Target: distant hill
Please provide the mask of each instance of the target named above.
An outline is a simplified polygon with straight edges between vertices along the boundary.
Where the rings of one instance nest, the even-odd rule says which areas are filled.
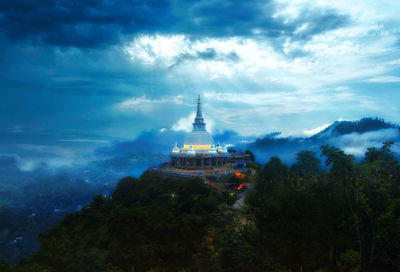
[[[393,124],[389,122],[386,122],[382,119],[376,118],[372,118],[363,118],[359,120],[355,121],[337,121],[332,124],[328,127],[322,131],[316,134],[311,137],[313,139],[320,139],[328,137],[337,136],[354,133],[360,133],[360,134],[372,131],[375,131],[383,129],[394,128],[399,128],[398,124]]]
[[[259,138],[245,147],[253,151],[260,162],[266,162],[270,157],[275,156],[279,157],[287,163],[293,163],[296,153],[302,150],[310,150],[318,152],[321,145],[326,144],[333,145],[342,149],[346,152],[354,155],[357,157],[361,157],[368,147],[379,146],[385,141],[394,141],[395,143],[393,150],[397,152],[400,148],[397,144],[400,138],[400,129],[399,125],[387,122],[379,118],[363,118],[356,121],[337,121],[318,133],[310,137],[281,137],[279,132],[275,132]]]

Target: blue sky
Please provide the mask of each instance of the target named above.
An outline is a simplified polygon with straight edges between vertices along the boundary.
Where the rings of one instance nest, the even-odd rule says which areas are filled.
[[[377,116],[398,124],[400,93],[400,1],[300,1],[166,0],[138,1],[86,0],[74,1],[52,0],[39,1],[19,0],[2,0],[0,4],[0,146],[1,153],[26,152],[41,150],[54,154],[67,155],[74,150],[64,148],[76,144],[88,149],[117,140],[132,139],[147,130],[171,130],[180,131],[190,129],[197,95],[202,95],[204,114],[210,130],[214,132],[229,130],[244,136],[258,136],[280,130],[285,135],[310,135],[336,120],[355,120],[367,116]]]

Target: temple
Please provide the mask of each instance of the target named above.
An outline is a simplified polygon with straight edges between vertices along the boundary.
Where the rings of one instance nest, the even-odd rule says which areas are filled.
[[[225,146],[225,145],[214,144],[213,137],[207,132],[206,127],[202,113],[201,101],[199,95],[197,102],[197,110],[193,125],[193,130],[186,135],[183,147],[180,149],[176,143],[169,156],[171,159],[170,165],[182,169],[212,169],[226,166],[229,160],[230,156]]]
[[[169,155],[170,160],[160,165],[150,167],[149,170],[156,173],[165,178],[169,178],[188,179],[194,177],[200,177],[206,182],[210,184],[214,182],[223,182],[227,178],[237,172],[246,172],[246,163],[249,159],[249,155],[241,152],[228,151],[225,145],[215,144],[214,140],[210,133],[206,131],[206,124],[203,116],[200,95],[197,100],[197,110],[192,129],[186,136],[182,146],[175,143]]]

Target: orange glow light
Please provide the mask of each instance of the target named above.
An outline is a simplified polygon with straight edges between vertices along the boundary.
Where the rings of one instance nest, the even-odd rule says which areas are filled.
[[[235,177],[242,179],[246,178],[245,177],[245,174],[238,172],[236,172],[234,173]]]

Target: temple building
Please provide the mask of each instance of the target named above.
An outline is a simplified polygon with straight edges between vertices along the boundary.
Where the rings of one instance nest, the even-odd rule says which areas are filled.
[[[184,141],[183,147],[179,148],[177,142],[169,155],[171,159],[170,165],[180,169],[211,169],[225,167],[229,161],[230,155],[224,145],[215,145],[213,138],[207,131],[202,112],[200,96],[199,95],[197,102],[197,112],[194,121],[192,131],[187,134]]]
[[[242,152],[228,151],[225,145],[215,144],[214,140],[210,133],[206,131],[206,124],[203,117],[200,96],[197,101],[197,110],[193,125],[192,131],[187,134],[182,145],[175,143],[169,155],[170,160],[160,165],[150,167],[149,170],[156,173],[161,177],[166,178],[173,178],[185,180],[194,177],[199,177],[209,184],[216,182],[221,183],[236,172],[246,172],[246,163],[249,159],[249,155]]]

